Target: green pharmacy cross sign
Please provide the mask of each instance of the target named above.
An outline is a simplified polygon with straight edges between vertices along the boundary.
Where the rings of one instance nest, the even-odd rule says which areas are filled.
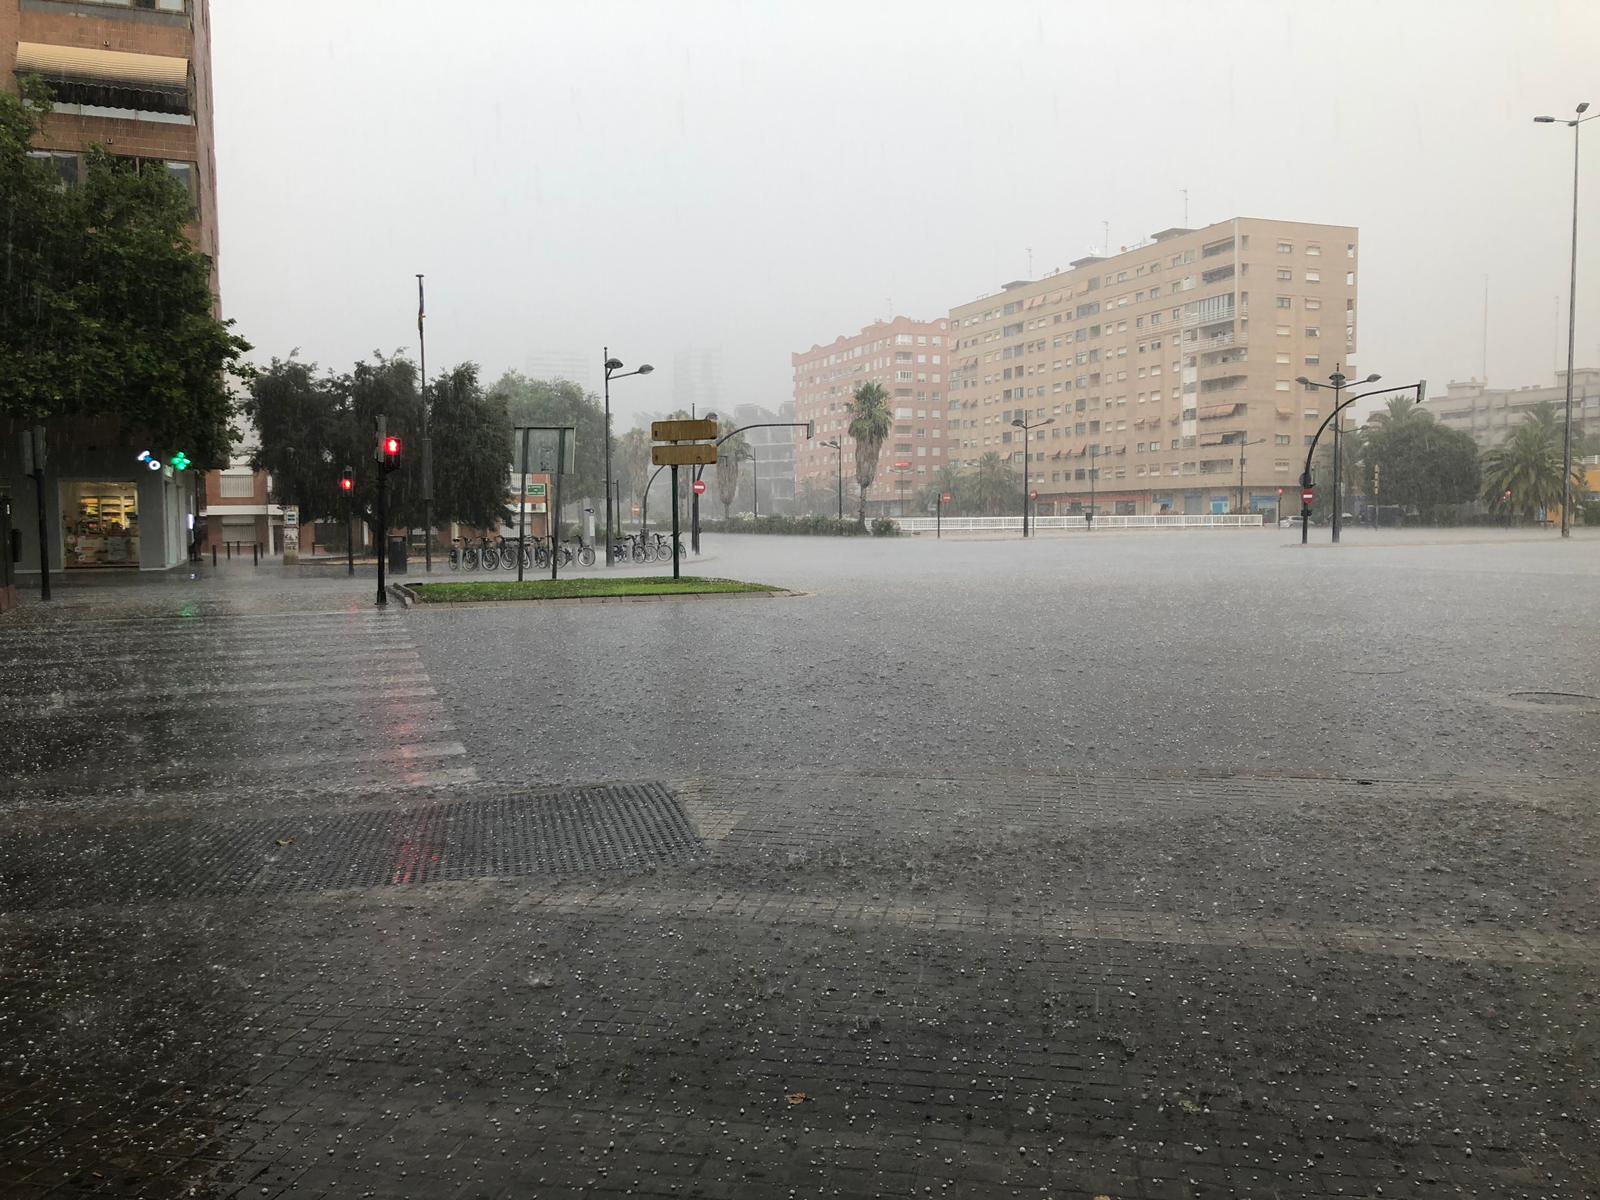
[[[190,465],[192,461],[186,453],[179,451],[170,458],[170,464],[176,471],[183,471]]]

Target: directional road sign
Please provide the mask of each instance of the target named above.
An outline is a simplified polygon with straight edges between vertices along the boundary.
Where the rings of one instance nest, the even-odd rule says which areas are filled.
[[[653,441],[681,442],[688,441],[707,440],[717,437],[719,430],[717,421],[704,419],[678,419],[652,422],[651,435]]]
[[[708,465],[718,462],[717,446],[709,443],[676,444],[656,445],[652,447],[652,464],[657,466],[670,465]]]

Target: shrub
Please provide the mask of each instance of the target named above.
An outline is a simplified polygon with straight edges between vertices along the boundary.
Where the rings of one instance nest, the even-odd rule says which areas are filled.
[[[881,517],[873,520],[871,527],[872,535],[876,537],[890,537],[899,535],[899,527],[892,519]]]

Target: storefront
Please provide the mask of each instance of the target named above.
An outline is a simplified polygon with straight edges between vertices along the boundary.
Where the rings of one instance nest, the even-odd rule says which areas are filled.
[[[109,567],[135,568],[140,565],[138,486],[135,482],[74,481],[60,483],[60,509],[63,526],[63,564],[66,569]]]

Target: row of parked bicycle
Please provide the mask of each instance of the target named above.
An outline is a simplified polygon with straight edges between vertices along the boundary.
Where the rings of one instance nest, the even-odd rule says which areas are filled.
[[[596,561],[596,549],[580,538],[576,543],[565,541],[554,547],[550,537],[531,539],[521,544],[514,538],[484,536],[476,540],[458,538],[453,540],[449,558],[449,569],[453,571],[515,570],[520,559],[524,569],[549,566],[552,553],[559,555],[558,565],[566,566],[576,562],[584,566],[592,566]],[[621,534],[614,543],[613,556],[620,561],[646,562],[671,559],[674,541],[666,534]],[[678,548],[681,557],[684,549],[680,538]]]

